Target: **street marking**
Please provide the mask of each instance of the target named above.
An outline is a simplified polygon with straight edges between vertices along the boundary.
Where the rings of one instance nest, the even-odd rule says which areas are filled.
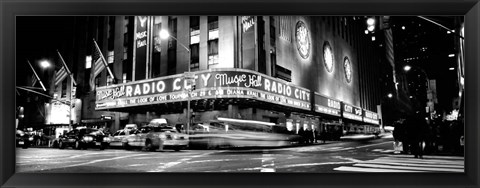
[[[124,158],[126,158],[138,156],[146,155],[148,154],[134,154],[136,155],[132,155],[117,157],[105,159],[101,159],[88,162],[84,163],[83,163],[72,165],[65,166],[66,169],[66,167],[70,167],[81,166],[91,164],[99,162],[107,161],[116,160]]]
[[[386,164],[390,165],[407,166],[413,166],[428,167],[432,167],[449,168],[459,168],[464,169],[464,166],[462,165],[456,165],[452,164],[448,165],[440,164],[427,164],[429,163],[423,164],[420,163],[418,164],[405,163],[393,162],[394,161],[390,162],[389,160],[378,160],[376,161],[367,161],[364,163],[373,164]]]
[[[342,166],[334,169],[334,170],[339,171],[368,172],[464,172],[464,166],[463,161],[459,160],[448,160],[434,159],[433,157],[430,159],[404,158],[402,157],[382,157],[371,160],[365,161],[357,161],[358,163],[351,166]],[[341,156],[336,158],[342,158]]]
[[[426,172],[424,171],[418,171],[406,170],[402,170],[384,169],[377,169],[367,168],[351,167],[347,166],[344,166],[340,167],[333,169],[339,171],[358,172],[389,172],[389,173],[393,172],[397,173],[408,172]]]
[[[357,163],[355,162],[326,162],[322,163],[312,163],[298,164],[286,165],[279,167],[276,168],[286,168],[297,167],[314,166],[329,165],[344,164],[348,164]]]
[[[356,164],[353,166],[369,167],[378,168],[391,169],[410,170],[416,170],[433,171],[437,171],[456,172],[464,172],[464,170],[462,169],[443,168],[434,168],[422,167],[404,166],[395,166],[387,165],[369,164]]]
[[[186,162],[195,158],[197,158],[212,154],[212,153],[216,153],[214,152],[208,152],[203,154],[192,156],[189,158],[180,159],[180,160],[174,162],[170,162],[165,164],[166,163],[160,163],[161,166],[160,166],[154,170],[146,171],[149,172],[163,172],[168,168],[170,168],[179,164]]]
[[[433,156],[423,155],[424,159],[451,159],[464,160],[464,157],[456,156]],[[414,155],[388,155],[389,157],[400,158],[410,158]]]
[[[388,142],[384,142],[380,143],[367,145],[355,147],[355,149],[363,148],[368,147],[379,145],[387,144],[391,144],[393,142],[389,141]]]
[[[240,159],[219,159],[217,160],[208,160],[192,161],[191,161],[186,162],[190,164],[195,163],[200,163],[215,162],[224,162],[229,161],[242,160]]]
[[[262,166],[260,172],[275,172],[275,168],[274,159],[275,159],[272,154],[267,154],[265,150],[264,153],[262,155]]]

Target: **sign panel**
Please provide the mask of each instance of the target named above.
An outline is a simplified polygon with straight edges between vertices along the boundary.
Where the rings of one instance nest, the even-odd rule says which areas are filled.
[[[149,17],[145,16],[136,16],[135,19],[136,19],[135,38],[135,79],[138,80],[144,79],[146,75],[147,52],[148,34],[149,36],[148,29]]]
[[[342,104],[342,114],[343,118],[360,121],[363,121],[363,110],[359,107],[354,106],[349,104],[343,103]]]
[[[131,106],[136,106],[179,101],[186,101],[188,96],[192,100],[202,99],[223,98],[247,98],[264,101],[301,109],[310,110],[310,91],[279,79],[273,78],[254,71],[239,69],[213,69],[206,71],[194,72],[193,76],[195,88],[195,90],[188,92],[184,90],[191,87],[192,83],[181,74],[153,79],[145,80],[98,88],[96,94],[96,110]]]
[[[341,116],[341,102],[321,95],[317,93],[315,93],[314,97],[315,109],[314,107],[315,112],[323,113],[325,114],[337,116]]]
[[[379,117],[377,113],[373,112],[363,109],[363,122],[379,125]]]

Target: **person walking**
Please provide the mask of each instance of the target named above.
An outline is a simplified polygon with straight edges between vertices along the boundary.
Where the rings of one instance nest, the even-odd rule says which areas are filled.
[[[411,150],[411,154],[413,154],[415,158],[423,158],[423,145],[425,138],[426,127],[427,127],[425,120],[421,117],[423,117],[419,111],[418,111],[413,115],[406,119],[407,131],[407,135],[409,142]]]

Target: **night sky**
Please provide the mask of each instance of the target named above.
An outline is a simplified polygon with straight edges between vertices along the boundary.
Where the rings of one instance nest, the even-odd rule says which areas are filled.
[[[31,62],[38,74],[40,74],[41,68],[39,65],[40,60],[47,58],[53,63],[57,58],[56,51],[57,49],[61,51],[61,48],[66,45],[66,41],[72,40],[73,34],[73,17],[59,16],[18,16],[16,19],[16,77],[17,85],[21,86],[25,86],[27,81],[24,77],[33,75],[26,61],[27,59]],[[56,62],[59,67],[61,62]]]

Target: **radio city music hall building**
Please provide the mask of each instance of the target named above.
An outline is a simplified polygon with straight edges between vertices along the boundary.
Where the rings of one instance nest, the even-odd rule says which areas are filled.
[[[294,16],[105,16],[100,17],[76,17],[75,44],[70,49],[78,54],[68,57],[78,84],[73,90],[69,88],[70,77],[54,89],[58,97],[65,99],[72,95],[75,102],[73,122],[78,124],[107,127],[111,130],[119,130],[129,123],[144,124],[155,118],[166,118],[171,125],[186,124],[187,100],[191,100],[192,122],[206,122],[220,117],[276,123],[294,131],[302,127],[321,128],[325,123],[353,125],[360,130],[379,128],[381,116],[377,108],[382,98],[381,84],[377,78],[381,77],[383,69],[392,69],[382,62],[384,55],[365,34],[365,17],[326,17]],[[91,72],[95,64],[95,49],[92,38],[96,40],[114,77],[105,69],[93,79]],[[59,110],[50,108],[46,118],[51,120]],[[165,39],[160,37],[161,30],[169,32],[170,37]],[[195,86],[191,92],[186,89]]]

